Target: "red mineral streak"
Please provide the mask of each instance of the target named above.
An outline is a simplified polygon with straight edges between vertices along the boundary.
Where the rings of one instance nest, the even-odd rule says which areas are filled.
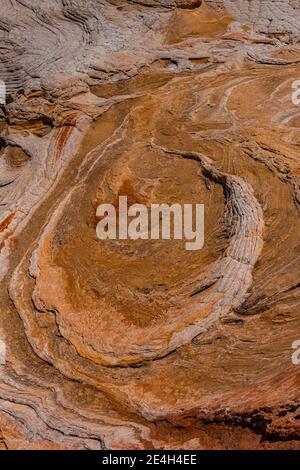
[[[60,159],[61,155],[62,152],[72,133],[74,129],[73,127],[69,126],[64,126],[59,129],[57,138],[55,144],[55,160],[56,160]]]
[[[2,232],[8,227],[15,217],[15,213],[12,213],[6,217],[2,222],[1,220],[0,227],[0,232]]]

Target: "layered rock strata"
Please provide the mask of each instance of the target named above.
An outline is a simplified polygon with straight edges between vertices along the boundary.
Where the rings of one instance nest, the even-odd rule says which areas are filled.
[[[96,0],[4,0],[0,20],[0,80],[6,81],[6,103],[1,106],[0,175],[0,447],[11,449],[299,449],[299,410],[300,366],[292,363],[293,343],[300,338],[299,240],[300,108],[293,100],[294,82],[300,79],[300,1]],[[186,251],[184,240],[98,240],[96,208],[101,201],[116,205],[119,195],[126,195],[130,204],[175,203],[202,203],[205,207],[205,244],[201,251]]]

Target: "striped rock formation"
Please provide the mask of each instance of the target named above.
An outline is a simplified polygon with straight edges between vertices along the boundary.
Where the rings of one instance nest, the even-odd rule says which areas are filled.
[[[6,85],[6,101],[0,107],[0,444],[3,449],[299,449],[300,366],[292,360],[294,342],[300,339],[299,233],[300,229],[300,108],[293,100],[294,82],[300,79],[300,0],[215,1],[177,0],[2,0],[0,19],[0,78]],[[101,201],[116,204],[119,195],[127,195],[129,203],[201,203],[205,205],[205,244],[201,251],[186,251],[183,240],[99,240],[96,235],[96,208]]]

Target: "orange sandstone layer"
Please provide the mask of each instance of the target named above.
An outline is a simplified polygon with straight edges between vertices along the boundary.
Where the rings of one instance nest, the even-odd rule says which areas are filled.
[[[9,93],[6,105],[2,107],[0,151],[0,293],[0,339],[6,350],[0,365],[0,448],[10,449],[299,449],[299,414],[300,367],[292,364],[292,343],[300,338],[299,239],[299,176],[299,108],[292,102],[292,83],[300,77],[300,36],[293,19],[300,11],[295,2],[288,2],[284,10],[280,1],[272,13],[273,28],[269,27],[266,10],[249,9],[249,2],[213,1],[105,1],[31,2],[30,7],[4,0],[1,62]],[[116,205],[119,195],[126,195],[130,204],[175,203],[205,204],[205,245],[201,251],[186,251],[185,240],[99,240],[96,235],[96,208],[101,201]],[[26,17],[21,29],[17,20]]]

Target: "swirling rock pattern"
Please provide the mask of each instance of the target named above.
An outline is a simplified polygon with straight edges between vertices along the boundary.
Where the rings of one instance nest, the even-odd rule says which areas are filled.
[[[7,83],[7,103],[1,107],[0,174],[0,351],[0,447],[15,449],[299,449],[300,368],[292,364],[292,343],[300,337],[299,235],[300,172],[299,145],[300,110],[292,101],[292,83],[300,78],[300,38],[299,23],[300,1],[96,0],[3,0],[0,22],[1,79]],[[99,241],[96,236],[96,209],[100,201],[116,203],[119,195],[127,195],[129,203],[203,203],[205,207],[205,245],[201,251],[186,251],[182,240]]]

